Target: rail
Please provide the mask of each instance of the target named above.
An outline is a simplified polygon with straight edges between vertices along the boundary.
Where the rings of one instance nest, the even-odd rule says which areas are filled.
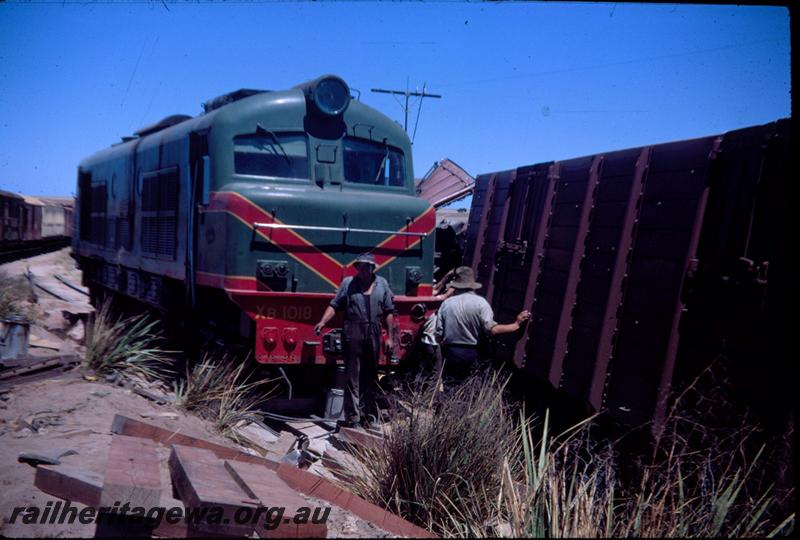
[[[35,277],[29,268],[22,274],[28,279],[32,286],[37,287],[42,290],[54,297],[65,302],[69,302],[70,300],[59,294],[48,287],[39,283],[35,281]]]
[[[69,281],[65,278],[55,273],[53,276],[54,277],[65,285],[74,290],[86,296],[90,296],[88,292],[80,287]]]
[[[14,261],[54,251],[69,246],[70,242],[70,237],[58,236],[60,237],[49,237],[37,240],[17,241],[12,242],[0,240],[0,264]]]

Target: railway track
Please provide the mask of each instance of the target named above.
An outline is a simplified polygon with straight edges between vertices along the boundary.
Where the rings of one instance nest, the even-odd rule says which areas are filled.
[[[37,358],[31,357],[4,361],[0,367],[0,393],[8,392],[15,385],[61,376],[80,362],[80,358],[76,355],[69,355]]]
[[[57,237],[53,238],[48,238],[39,240],[0,246],[0,264],[1,264],[50,252],[69,246],[71,239],[68,237]]]

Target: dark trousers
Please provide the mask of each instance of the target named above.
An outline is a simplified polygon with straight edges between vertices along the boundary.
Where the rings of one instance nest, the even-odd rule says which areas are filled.
[[[466,379],[480,368],[480,356],[477,346],[455,345],[445,345],[442,347],[443,359],[443,379],[445,387],[460,383]]]
[[[441,348],[440,346],[421,343],[419,346],[419,353],[420,361],[419,370],[423,377],[435,377],[439,376],[442,369],[443,358]]]
[[[346,375],[346,386],[344,394],[344,409],[345,419],[352,422],[360,422],[362,418],[371,415],[378,419],[377,394],[378,394],[377,379],[378,354],[371,339],[358,339],[345,342],[343,349]]]

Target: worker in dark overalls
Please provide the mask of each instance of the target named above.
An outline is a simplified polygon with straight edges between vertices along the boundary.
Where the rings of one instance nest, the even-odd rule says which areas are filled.
[[[317,336],[338,311],[345,311],[342,348],[345,364],[347,382],[344,397],[345,423],[349,425],[361,424],[372,427],[378,421],[377,392],[377,370],[381,337],[381,322],[385,321],[387,335],[384,345],[388,355],[393,351],[394,307],[392,293],[386,280],[374,273],[377,265],[372,254],[362,254],[353,263],[357,271],[355,276],[345,278],[314,329]]]

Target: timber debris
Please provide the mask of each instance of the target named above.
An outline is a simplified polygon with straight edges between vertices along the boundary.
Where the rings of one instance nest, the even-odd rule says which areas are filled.
[[[264,513],[275,507],[284,508],[285,516],[294,516],[309,507],[329,507],[336,512],[350,514],[392,535],[415,537],[434,537],[431,533],[356,496],[327,478],[299,468],[280,459],[288,442],[296,446],[298,438],[283,431],[274,443],[284,441],[284,448],[258,456],[182,432],[117,414],[111,425],[112,437],[103,474],[66,465],[53,465],[43,461],[28,461],[37,468],[33,484],[49,495],[72,502],[100,508],[126,504],[145,508],[164,507],[222,509],[222,519],[212,522],[170,524],[138,519],[107,519],[98,523],[95,536],[246,537],[325,537],[331,532],[326,521],[284,519],[267,531],[260,522],[243,523],[234,516],[260,509]],[[340,467],[354,466],[354,459],[328,445],[325,455]]]

